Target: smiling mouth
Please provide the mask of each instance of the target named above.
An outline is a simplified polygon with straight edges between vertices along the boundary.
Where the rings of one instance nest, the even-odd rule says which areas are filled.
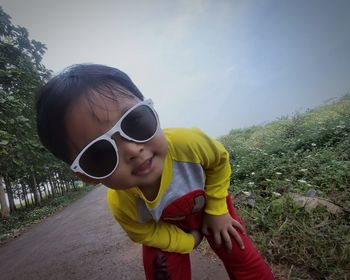
[[[133,174],[137,176],[142,176],[146,175],[151,172],[153,165],[153,160],[154,156],[152,156],[152,157],[144,162],[132,171],[132,175]]]

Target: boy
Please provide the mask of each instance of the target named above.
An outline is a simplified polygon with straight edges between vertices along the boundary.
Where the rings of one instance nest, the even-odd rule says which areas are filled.
[[[56,157],[70,164],[72,171],[85,182],[101,183],[108,187],[108,203],[115,218],[133,241],[143,244],[143,256],[146,279],[191,279],[189,253],[201,242],[203,233],[213,249],[222,260],[231,279],[274,279],[270,270],[245,234],[239,218],[234,210],[228,190],[231,172],[228,153],[220,143],[210,138],[198,129],[160,129],[158,116],[153,107],[151,100],[146,100],[127,75],[117,69],[101,65],[75,65],[55,77],[40,90],[37,99],[37,123],[39,136],[42,142]]]

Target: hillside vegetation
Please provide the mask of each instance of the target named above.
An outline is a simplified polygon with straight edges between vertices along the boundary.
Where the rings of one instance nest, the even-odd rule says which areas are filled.
[[[337,101],[292,117],[285,117],[265,125],[234,130],[220,139],[230,153],[233,171],[231,186],[236,206],[246,224],[248,232],[270,263],[285,265],[288,269],[288,279],[350,279],[350,218],[349,214],[350,204],[350,95],[348,94]],[[315,209],[301,204],[310,198],[316,205],[319,199],[329,204],[319,204]],[[298,195],[299,201],[292,197],[293,193]]]

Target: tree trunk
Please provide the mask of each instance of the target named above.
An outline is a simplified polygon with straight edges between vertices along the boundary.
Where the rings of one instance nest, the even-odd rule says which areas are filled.
[[[35,204],[39,206],[41,206],[41,200],[38,190],[38,188],[35,176],[36,175],[32,174],[33,184],[33,188],[32,188],[34,196]]]
[[[6,190],[8,197],[10,209],[10,212],[15,212],[17,210],[16,207],[14,200],[13,194],[11,186],[11,183],[8,177],[4,177],[5,184],[6,188]]]
[[[28,208],[29,204],[29,200],[27,196],[27,191],[26,186],[24,182],[21,183],[23,197],[25,202],[25,207]]]
[[[18,199],[20,203],[21,209],[23,209],[23,205],[21,197],[19,195]]]
[[[0,199],[1,213],[2,219],[8,219],[9,217],[9,209],[6,198],[5,193],[3,182],[3,178],[1,176],[0,178]]]
[[[47,199],[51,197],[49,190],[46,184],[46,182],[43,182],[44,189],[44,193],[46,198]]]
[[[65,186],[64,186],[62,181],[61,181],[59,176],[56,172],[56,176],[55,176],[57,184],[58,184],[62,194],[63,196],[66,191]]]
[[[20,204],[21,210],[23,207],[21,192],[21,182],[18,182],[16,190],[16,195],[18,198]]]
[[[67,181],[63,181],[64,184],[67,191],[68,193],[71,189],[69,183]]]
[[[54,195],[53,189],[51,185],[47,180],[46,183],[49,194],[51,198],[55,196]]]
[[[51,196],[51,197],[55,197],[54,187],[53,186],[51,182],[50,183],[50,178],[47,183],[47,185],[49,192]]]
[[[56,195],[57,194],[59,196],[61,191],[57,183],[55,176],[52,176],[50,179],[50,181],[54,189]]]
[[[40,198],[41,203],[43,201],[43,197],[41,188],[40,184],[37,184],[37,188]]]
[[[51,177],[49,179],[49,184],[50,182],[52,192],[54,197],[57,195],[58,195],[58,191],[56,186]]]
[[[62,187],[62,183],[59,181],[57,181],[57,183],[60,189],[62,196],[63,196],[65,191],[63,185]],[[57,178],[56,180],[58,180]]]
[[[35,206],[35,202],[34,197],[32,192],[30,193],[31,201],[31,207],[34,207]]]
[[[59,175],[57,175],[57,179],[64,193],[67,193],[68,190],[64,180],[63,181]]]

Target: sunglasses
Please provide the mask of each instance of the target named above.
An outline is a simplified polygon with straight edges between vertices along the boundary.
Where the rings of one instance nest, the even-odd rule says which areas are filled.
[[[143,143],[152,139],[159,128],[159,121],[158,116],[153,107],[153,103],[151,99],[147,99],[130,108],[111,129],[101,136],[93,140],[86,146],[83,149],[74,160],[70,167],[72,171],[82,173],[94,179],[103,179],[111,175],[117,168],[119,161],[118,149],[116,143],[112,138],[114,134],[118,132],[125,139],[138,143]]]

